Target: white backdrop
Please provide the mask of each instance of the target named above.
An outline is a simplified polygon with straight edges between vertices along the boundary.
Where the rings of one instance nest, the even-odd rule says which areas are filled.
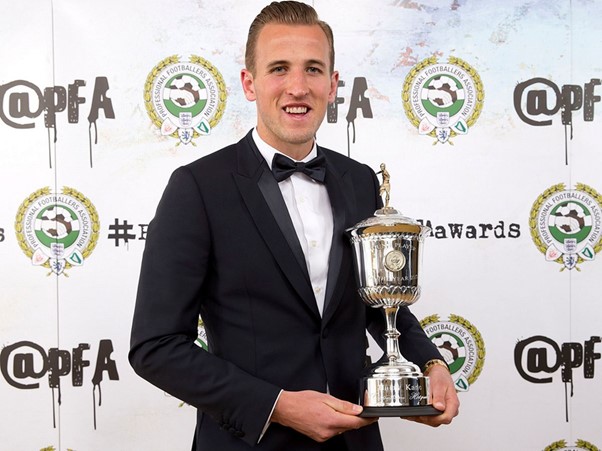
[[[561,1],[379,0],[363,2],[315,0],[312,4],[335,31],[336,65],[344,82],[338,89],[338,109],[319,131],[318,142],[377,168],[384,160],[392,178],[392,204],[405,214],[431,224],[436,234],[425,243],[423,297],[412,309],[428,330],[447,332],[437,341],[444,346],[456,339],[456,354],[450,354],[460,386],[461,413],[451,426],[435,429],[396,419],[380,420],[387,451],[420,450],[443,446],[450,450],[493,450],[596,449],[602,445],[599,414],[602,403],[600,263],[600,200],[602,161],[600,142],[602,58],[601,1]],[[3,187],[0,209],[0,368],[1,450],[188,450],[192,439],[195,411],[135,376],[127,362],[129,332],[145,230],[172,170],[240,139],[254,124],[255,106],[244,99],[239,82],[248,25],[266,1],[183,1],[172,4],[156,1],[2,0],[0,55],[0,178]],[[223,76],[223,115],[207,136],[196,136],[189,145],[164,135],[148,114],[144,95],[159,64],[174,54],[186,63],[194,54]],[[401,95],[416,73],[429,70],[474,84],[456,84],[456,102],[474,103],[466,118],[468,133],[453,135],[444,143],[418,129],[405,112],[416,104]],[[577,216],[556,211],[581,230],[580,234],[561,233],[567,247],[550,248],[538,234],[537,224],[550,231],[550,220],[533,205],[557,207],[564,192],[582,207]],[[39,237],[48,232],[40,215],[45,207],[58,203],[75,214],[72,233],[78,241],[63,254]],[[56,104],[56,127],[46,126],[53,116],[42,109]],[[36,92],[55,87],[42,106]],[[565,254],[557,261],[545,260],[551,249]],[[571,121],[561,119],[562,112],[572,110]],[[420,95],[429,87],[416,80]],[[355,142],[348,141],[355,127]]]

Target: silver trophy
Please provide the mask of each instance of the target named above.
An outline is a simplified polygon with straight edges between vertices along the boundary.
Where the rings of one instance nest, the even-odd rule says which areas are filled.
[[[378,174],[382,174],[383,182],[380,186],[380,195],[385,195],[385,206],[375,212],[374,216],[366,219],[347,230],[353,247],[356,277],[359,287],[358,291],[363,302],[372,307],[383,309],[386,322],[386,352],[376,364],[370,366],[360,380],[360,403],[364,408],[361,417],[434,415],[442,413],[432,406],[428,377],[424,376],[418,366],[406,360],[400,352],[399,343],[400,334],[396,327],[396,318],[399,308],[415,303],[420,297],[419,273],[424,239],[430,232],[430,228],[402,215],[389,205],[390,177],[383,162]]]

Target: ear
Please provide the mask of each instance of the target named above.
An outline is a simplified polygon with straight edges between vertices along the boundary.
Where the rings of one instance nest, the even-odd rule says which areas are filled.
[[[242,87],[246,98],[250,101],[256,101],[256,95],[255,91],[253,75],[247,68],[241,70],[241,74],[240,75]]]
[[[334,103],[335,101],[338,85],[339,78],[339,74],[338,71],[333,71],[333,72],[330,77],[330,81],[331,83],[328,100],[329,103]]]

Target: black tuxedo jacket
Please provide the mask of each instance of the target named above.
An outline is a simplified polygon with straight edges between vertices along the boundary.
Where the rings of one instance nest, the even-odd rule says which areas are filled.
[[[371,215],[380,205],[376,177],[371,169],[333,151],[318,148],[327,160],[326,185],[333,211],[334,228],[324,313],[319,315],[301,248],[277,184],[249,134],[239,142],[174,171],[149,227],[142,265],[131,338],[130,361],[136,372],[153,384],[198,409],[194,449],[205,451],[261,450],[280,451],[318,451],[321,445],[292,430],[272,423],[258,445],[258,439],[281,389],[327,391],[337,398],[358,402],[358,379],[365,364],[366,329],[382,344],[384,321],[380,310],[366,307],[358,297],[353,272],[352,251],[344,230]],[[404,307],[397,316],[403,354],[418,365],[440,356],[412,314]],[[377,423],[343,435],[350,451],[382,451]],[[210,348],[208,352],[195,344],[199,313],[204,320]]]

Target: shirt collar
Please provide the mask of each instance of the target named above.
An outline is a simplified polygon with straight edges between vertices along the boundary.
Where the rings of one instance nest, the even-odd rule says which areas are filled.
[[[259,135],[255,127],[252,132],[252,136],[255,143],[260,153],[263,157],[267,163],[271,171],[272,168],[272,162],[273,158],[276,153],[280,153],[288,157],[288,155],[286,155],[271,146],[264,141]],[[314,138],[314,142],[311,150],[309,154],[301,160],[292,160],[297,161],[305,162],[309,161],[317,156],[317,148],[316,141]]]

